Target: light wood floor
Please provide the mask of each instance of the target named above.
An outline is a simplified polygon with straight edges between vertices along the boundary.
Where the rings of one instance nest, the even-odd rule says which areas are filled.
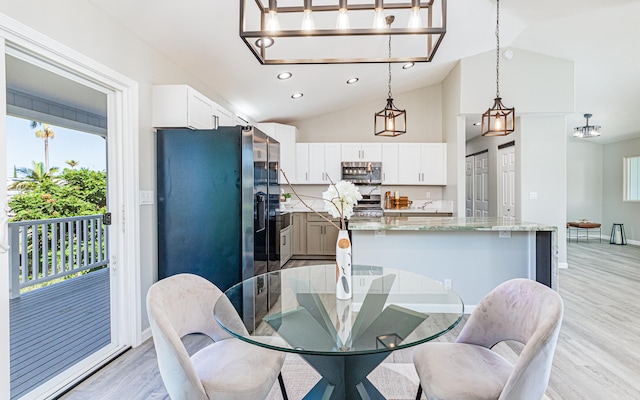
[[[565,311],[563,324],[554,360],[550,383],[545,396],[550,400],[623,400],[640,399],[640,296],[640,246],[619,246],[592,241],[568,244],[569,269],[560,270],[560,293],[564,299]],[[157,370],[155,354],[151,340],[126,353],[67,394],[62,399],[130,399],[168,399]],[[509,359],[516,359],[519,345],[500,345],[498,351]],[[194,341],[187,345],[194,350],[202,346],[202,342]],[[457,330],[442,340],[451,340],[457,335]],[[304,261],[296,261],[291,265],[303,265]]]

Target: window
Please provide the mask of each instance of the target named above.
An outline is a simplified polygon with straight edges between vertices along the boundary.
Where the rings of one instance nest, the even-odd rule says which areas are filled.
[[[640,156],[633,157],[624,157],[624,201],[640,201]]]

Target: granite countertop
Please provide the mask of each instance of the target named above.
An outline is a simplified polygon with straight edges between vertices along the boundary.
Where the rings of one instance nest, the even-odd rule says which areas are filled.
[[[510,221],[498,218],[468,218],[446,217],[404,217],[387,216],[378,218],[355,218],[349,221],[349,229],[353,231],[390,230],[422,230],[445,231],[553,231],[557,231],[557,227],[548,225],[521,221]]]

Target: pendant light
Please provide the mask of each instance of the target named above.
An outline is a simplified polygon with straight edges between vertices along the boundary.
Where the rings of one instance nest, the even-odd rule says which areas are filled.
[[[584,114],[585,119],[586,117],[586,122],[585,126],[574,127],[573,137],[584,138],[588,138],[600,136],[601,132],[601,126],[597,125],[589,125],[589,120],[592,116],[592,114]]]
[[[387,103],[384,109],[374,115],[374,133],[378,136],[398,136],[406,133],[406,110],[401,110],[395,107],[392,96],[391,85],[391,61],[388,64],[388,96]],[[389,16],[384,19],[389,29],[395,18],[394,16]],[[391,58],[391,36],[389,35],[388,45],[389,49],[388,54],[390,60]]]
[[[511,133],[515,130],[515,108],[508,108],[503,105],[499,90],[499,61],[500,57],[499,34],[499,0],[496,0],[497,13],[496,24],[496,75],[496,97],[492,106],[482,116],[482,136],[505,136]]]

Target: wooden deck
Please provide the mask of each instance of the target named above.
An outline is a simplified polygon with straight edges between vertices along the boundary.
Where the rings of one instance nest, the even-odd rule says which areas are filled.
[[[85,275],[26,293],[15,299],[10,300],[10,359],[11,399],[19,398],[48,380],[111,342],[110,299],[109,268],[104,268]]]

